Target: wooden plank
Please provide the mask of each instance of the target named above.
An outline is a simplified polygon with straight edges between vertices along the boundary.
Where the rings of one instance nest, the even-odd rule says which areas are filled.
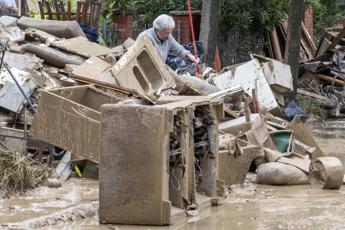
[[[271,58],[275,58],[272,45],[269,33],[267,32],[265,33],[268,44],[268,48],[267,46],[268,50],[269,56]]]
[[[314,56],[315,53],[317,48],[312,38],[306,28],[303,22],[302,25],[302,31],[304,36],[307,40],[308,45],[313,53]]]
[[[80,23],[80,15],[81,11],[82,3],[83,2],[79,1],[77,3],[76,17],[76,21]]]
[[[87,22],[88,26],[91,27],[92,27],[93,18],[95,9],[95,5],[96,4],[92,3],[90,5],[90,11],[89,16]]]
[[[317,78],[321,80],[329,82],[333,84],[343,86],[345,83],[343,80],[336,79],[335,77],[332,77],[321,74],[316,74]]]
[[[58,0],[53,0],[54,8],[55,6],[56,18],[57,20],[61,20],[60,10],[59,7]]]
[[[102,6],[100,2],[99,2],[95,3],[95,5],[96,9],[94,15],[93,26],[91,27],[98,29],[99,19],[101,12],[101,10]]]
[[[41,1],[38,1],[39,8],[41,17],[41,19],[45,19],[43,6]]]
[[[328,47],[332,44],[325,36],[319,46],[319,48],[316,55],[317,57],[323,55],[328,49]]]
[[[59,4],[60,3],[59,5],[61,10],[62,17],[62,20],[68,20],[67,17],[65,10],[64,4],[62,0],[60,0]]]
[[[294,135],[296,140],[298,140],[311,147],[315,147],[316,149],[314,153],[312,155],[312,159],[314,159],[318,157],[324,156],[323,152],[322,151],[315,140],[314,139],[309,130],[303,122],[302,123],[300,119],[297,115],[290,123],[287,128],[288,129],[294,131]],[[303,154],[303,151],[297,151],[297,153]]]
[[[43,141],[42,143],[40,140],[38,147],[38,162],[41,163],[42,163],[43,152],[44,150],[45,145]]]
[[[83,2],[82,7],[83,5],[82,10],[82,22],[83,24],[87,24],[87,16],[89,5],[87,2]]]
[[[301,45],[303,49],[303,51],[304,49],[308,57],[308,59],[312,59],[314,55],[313,54],[313,53],[308,46],[306,42],[303,38],[303,34],[301,37]]]
[[[277,32],[275,28],[274,29],[274,30],[270,32],[272,40],[273,49],[275,54],[276,59],[282,62],[283,60],[283,54],[282,54],[278,38]]]
[[[72,2],[68,1],[67,6],[67,20],[71,20],[71,3]]]
[[[341,31],[331,44],[328,48],[328,50],[332,50],[337,46],[340,41],[345,35],[345,29],[344,27]]]
[[[47,1],[46,4],[47,9],[48,17],[49,20],[53,20],[53,18],[51,8],[49,1]]]
[[[297,93],[302,95],[311,97],[324,101],[329,101],[329,98],[324,96],[322,96],[318,94],[311,92],[301,89],[297,89]]]

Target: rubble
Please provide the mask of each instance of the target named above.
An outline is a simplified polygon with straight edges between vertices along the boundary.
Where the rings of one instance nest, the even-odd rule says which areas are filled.
[[[15,79],[13,79],[10,72],[4,69],[0,73],[0,85],[2,86],[0,90],[0,107],[1,107],[13,112],[18,113],[22,110],[24,102],[26,102],[27,98],[33,93],[36,88],[36,85],[32,79],[31,75],[28,73],[15,68],[11,68],[11,71]],[[19,85],[18,87],[17,82]]]
[[[44,60],[44,62],[50,65],[54,66],[58,68],[64,68],[66,64],[74,64],[78,65],[82,64],[85,60],[85,59],[79,56],[73,54],[69,54],[52,48],[47,46],[44,44],[37,45],[33,44],[25,44],[21,46],[20,45],[18,52],[21,53],[30,53],[34,54]]]
[[[83,57],[88,58],[91,56],[103,56],[111,53],[112,51],[111,49],[97,44],[98,43],[89,42],[87,38],[81,37],[74,37],[76,38],[65,39],[61,40],[52,42],[52,46],[56,47],[63,50],[67,51],[71,53],[79,55]]]
[[[170,103],[164,102],[158,102],[156,106],[128,105],[103,105],[102,110],[101,147],[100,164],[100,219],[102,223],[142,224],[159,225],[170,224],[171,204],[181,208],[193,207],[202,201],[197,193],[208,196],[209,200],[216,195],[218,167],[218,130],[217,125],[220,114],[216,113],[222,105],[220,101],[211,99],[207,97],[172,97]],[[131,197],[132,202],[123,203],[124,197]],[[146,174],[145,180],[137,180],[138,175]],[[124,155],[122,149],[128,149],[128,154]],[[126,168],[137,168],[129,173]],[[135,133],[125,132],[129,129],[137,131]],[[139,188],[130,191],[127,186]],[[151,205],[145,205],[149,199]],[[132,210],[139,210],[140,215]],[[149,185],[152,189],[146,190]]]
[[[321,105],[326,112],[326,115],[339,117],[343,115],[345,103],[344,98],[344,77],[345,70],[343,66],[343,58],[344,60],[343,50],[344,44],[342,40],[345,34],[345,30],[341,28],[328,28],[326,31],[314,56],[308,60],[301,63],[300,68],[302,70],[300,78],[301,83],[300,84],[299,94],[312,99]]]
[[[1,143],[33,158],[35,163],[47,165],[54,168],[53,173],[47,182],[47,186],[58,187],[74,173],[79,177],[99,179],[99,219],[101,223],[152,225],[168,225],[172,223],[174,212],[181,211],[187,215],[198,215],[201,208],[207,203],[211,206],[220,204],[227,190],[237,184],[243,184],[249,171],[258,172],[257,183],[276,185],[310,184],[308,175],[324,166],[323,175],[340,177],[340,168],[334,172],[328,170],[328,161],[322,161],[324,154],[300,118],[293,111],[292,121],[288,121],[283,109],[291,105],[284,97],[293,90],[290,67],[278,61],[253,54],[249,62],[224,68],[219,74],[209,68],[199,68],[204,70],[199,78],[187,74],[179,75],[163,63],[149,38],[144,36],[136,41],[129,39],[118,47],[110,48],[88,41],[77,23],[69,21],[38,20],[22,17],[17,21],[18,27],[7,27],[0,36],[8,37],[10,41],[2,43],[4,58],[0,75],[0,112],[4,117],[4,126],[13,125],[11,129],[0,127]],[[344,67],[341,48],[334,46],[337,37],[326,50],[327,58],[322,55],[316,60],[309,60],[317,51],[305,33],[302,44],[309,62],[303,64],[306,72],[301,78],[306,87],[298,90],[298,94],[314,98],[323,104],[325,108],[332,109],[339,114],[342,110],[342,96],[345,79],[341,78]],[[280,57],[276,31],[272,33],[274,57]],[[10,31],[22,35],[17,40]],[[4,18],[10,25],[16,25],[10,19]],[[325,187],[339,188],[337,184]],[[327,176],[322,178],[327,185]],[[13,83],[15,78],[20,84]]]
[[[34,28],[43,31],[60,38],[64,38],[66,39],[73,38],[81,36],[82,37],[86,37],[79,25],[76,21],[69,21],[47,20],[39,20],[26,17],[21,17],[17,22],[18,27],[22,29],[23,30],[25,30],[29,28]]]

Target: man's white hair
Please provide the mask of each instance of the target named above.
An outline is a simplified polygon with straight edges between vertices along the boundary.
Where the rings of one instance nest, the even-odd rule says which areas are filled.
[[[158,30],[161,31],[164,29],[173,29],[175,28],[175,24],[174,19],[170,16],[165,14],[161,14],[155,19],[153,23],[153,27]]]

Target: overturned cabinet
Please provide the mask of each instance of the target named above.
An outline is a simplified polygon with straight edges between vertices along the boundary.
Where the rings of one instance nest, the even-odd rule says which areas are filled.
[[[114,95],[107,94],[100,90],[90,86],[73,86],[47,91],[42,91],[37,111],[34,118],[30,131],[30,135],[45,142],[70,151],[73,153],[97,163],[99,162],[100,120],[100,109],[102,104],[116,103],[121,100],[120,92],[118,97]]]
[[[164,225],[170,224],[172,209],[186,209],[192,205],[199,204],[204,201],[199,197],[209,198],[217,196],[218,150],[218,121],[220,109],[223,103],[204,97],[187,97],[183,100],[179,97],[170,97],[165,101],[159,101],[156,106],[129,105],[106,105],[102,107],[100,170],[100,207],[99,214],[101,223]]]

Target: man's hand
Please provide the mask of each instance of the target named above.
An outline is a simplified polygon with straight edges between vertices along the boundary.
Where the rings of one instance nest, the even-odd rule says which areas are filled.
[[[190,53],[186,55],[188,59],[196,64],[200,63],[199,62],[199,58],[195,58],[195,56]]]

